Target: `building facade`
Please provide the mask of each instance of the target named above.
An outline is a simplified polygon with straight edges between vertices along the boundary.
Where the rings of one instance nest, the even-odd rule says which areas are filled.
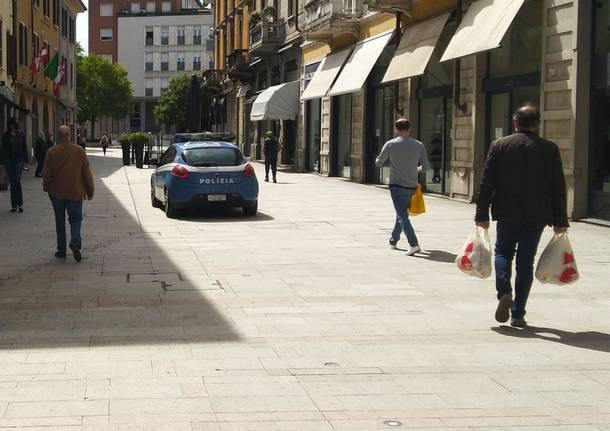
[[[561,150],[569,192],[569,207],[572,218],[610,217],[609,190],[610,179],[609,104],[608,2],[561,0],[550,2],[542,0],[408,1],[377,0],[359,1],[308,0],[305,5],[301,77],[302,88],[300,116],[303,132],[297,148],[297,169],[332,176],[342,176],[357,182],[388,184],[388,168],[377,169],[374,160],[384,142],[393,136],[393,120],[403,115],[411,120],[412,134],[426,144],[432,167],[421,177],[427,191],[467,201],[475,198],[488,148],[494,139],[513,132],[512,114],[519,105],[530,102],[540,106],[542,115],[541,134],[557,143]]]
[[[34,0],[32,1],[19,1],[12,4],[17,7],[13,12],[16,18],[13,24],[16,48],[16,62],[15,97],[18,104],[27,110],[18,110],[17,116],[30,148],[39,133],[50,134],[61,124],[71,125],[74,130],[74,116],[64,113],[65,106],[74,105],[74,91],[65,88],[68,83],[69,66],[66,67],[66,81],[59,95],[55,95],[53,81],[44,75],[45,64],[41,64],[37,71],[31,66],[43,46],[47,45],[49,62],[57,54],[60,61],[64,59],[66,65],[69,65],[70,52],[74,53],[74,45],[76,38],[76,16],[87,9],[80,0]],[[71,76],[74,80],[75,70]]]
[[[126,68],[133,87],[133,109],[129,117],[123,120],[103,119],[99,121],[99,131],[114,134],[140,130],[156,132],[160,129],[155,121],[153,113],[154,106],[164,89],[168,87],[171,78],[178,75],[200,73],[208,69],[213,61],[213,43],[209,37],[213,22],[211,8],[195,0],[148,1],[118,0],[92,0],[89,16],[90,52],[103,56],[114,62],[118,62]]]
[[[14,48],[13,21],[13,5],[14,1],[10,1],[0,2],[0,134],[6,130],[7,120],[10,116],[14,115],[16,108],[13,86],[13,81],[16,76],[16,65]]]

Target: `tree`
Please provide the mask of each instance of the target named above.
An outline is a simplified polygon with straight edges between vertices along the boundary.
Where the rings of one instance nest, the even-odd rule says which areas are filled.
[[[154,114],[158,123],[176,127],[179,130],[183,130],[185,126],[185,112],[188,92],[190,84],[190,76],[186,74],[172,78],[167,89],[163,91],[154,109]]]
[[[84,56],[77,47],[77,69],[76,92],[78,107],[78,122],[91,121],[91,138],[95,137],[95,123],[99,118],[110,117],[118,120],[123,118],[130,112],[132,88],[126,69],[118,64],[113,64],[106,58],[95,55]]]

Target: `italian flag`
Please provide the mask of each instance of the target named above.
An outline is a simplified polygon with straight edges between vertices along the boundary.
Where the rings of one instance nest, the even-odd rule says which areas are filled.
[[[53,58],[45,68],[44,75],[53,81],[54,85],[54,92],[56,97],[58,97],[60,87],[64,85],[65,81],[65,64],[66,66],[65,58],[59,59],[59,55],[55,54]]]

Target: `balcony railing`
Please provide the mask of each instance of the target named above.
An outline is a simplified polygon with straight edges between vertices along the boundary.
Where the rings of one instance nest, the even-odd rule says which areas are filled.
[[[204,81],[209,90],[215,91],[219,91],[222,89],[222,85],[225,79],[225,70],[209,69],[204,72]]]
[[[202,40],[202,38],[199,34],[199,36],[195,35],[194,37],[193,35],[193,44],[198,45],[200,45]]]
[[[227,74],[228,78],[235,81],[248,82],[254,78],[254,74],[249,65],[249,59],[248,50],[242,49],[235,50],[227,56]]]
[[[280,19],[276,21],[271,21],[265,18],[250,31],[250,52],[276,52],[285,39],[285,29],[284,20]]]
[[[308,0],[305,5],[305,11],[304,30],[310,39],[328,39],[346,32],[357,32],[357,20],[364,14],[364,0]]]
[[[398,12],[405,13],[409,13],[413,5],[413,0],[365,0],[365,2],[368,6],[369,10],[374,11],[389,12],[394,13]]]

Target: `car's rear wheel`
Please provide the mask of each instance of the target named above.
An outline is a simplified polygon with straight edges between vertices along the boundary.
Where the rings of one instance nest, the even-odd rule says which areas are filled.
[[[177,216],[177,211],[176,209],[171,202],[167,189],[164,189],[164,195],[165,207],[164,207],[166,215],[169,218],[176,218]]]
[[[155,194],[154,185],[151,184],[151,203],[153,208],[161,208],[162,206],[161,202],[156,198]]]
[[[245,215],[251,217],[256,216],[258,208],[258,203],[253,204],[255,205],[247,206],[243,207],[243,211]]]

